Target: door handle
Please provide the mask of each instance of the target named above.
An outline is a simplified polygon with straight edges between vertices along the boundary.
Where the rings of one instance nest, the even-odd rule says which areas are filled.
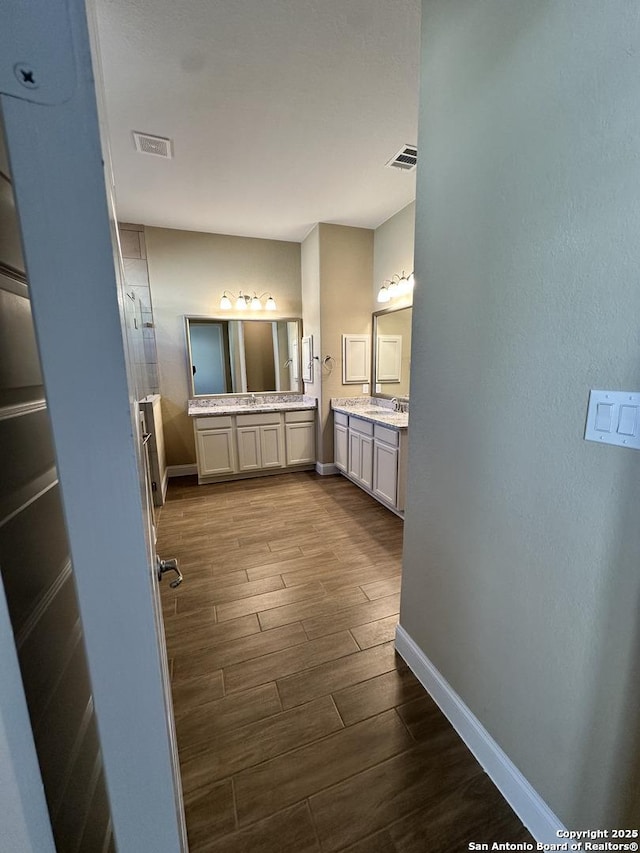
[[[178,567],[178,562],[176,558],[171,558],[163,561],[157,554],[156,556],[156,565],[158,581],[161,582],[163,575],[167,572],[176,572],[177,577],[169,584],[171,588],[176,588],[183,582],[183,576]]]

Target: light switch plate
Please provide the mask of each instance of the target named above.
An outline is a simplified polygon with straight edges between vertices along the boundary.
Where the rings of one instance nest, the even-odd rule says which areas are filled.
[[[636,449],[640,449],[640,392],[591,390],[590,394],[584,439],[598,442]]]

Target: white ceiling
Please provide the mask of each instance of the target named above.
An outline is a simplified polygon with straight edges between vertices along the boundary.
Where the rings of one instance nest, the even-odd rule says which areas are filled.
[[[96,0],[109,132],[115,177],[118,218],[122,221],[200,231],[300,241],[317,221],[375,228],[415,198],[415,173],[385,168],[385,163],[406,143],[416,144],[418,91],[420,0],[166,0]],[[168,160],[135,152],[132,136],[134,130],[173,139],[174,159]]]

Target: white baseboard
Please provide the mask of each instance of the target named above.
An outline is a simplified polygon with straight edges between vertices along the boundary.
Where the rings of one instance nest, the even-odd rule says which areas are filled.
[[[321,476],[337,474],[338,473],[338,469],[335,464],[331,463],[324,463],[316,462],[315,469],[317,474],[321,475]]]
[[[558,837],[558,831],[566,831],[564,826],[475,716],[400,624],[396,630],[395,648],[431,696],[517,815],[535,839],[541,843],[561,843],[564,839]]]
[[[194,475],[197,474],[197,466],[194,462],[193,464],[175,465],[167,466],[167,477],[170,478]]]

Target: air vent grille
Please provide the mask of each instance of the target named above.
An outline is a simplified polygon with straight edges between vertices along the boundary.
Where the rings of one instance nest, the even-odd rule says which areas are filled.
[[[406,171],[412,170],[416,167],[417,161],[417,146],[406,144],[386,163],[386,166],[390,168],[395,168]]]
[[[168,159],[172,159],[172,141],[168,138],[164,138],[134,131],[133,135],[135,147],[138,152]]]

